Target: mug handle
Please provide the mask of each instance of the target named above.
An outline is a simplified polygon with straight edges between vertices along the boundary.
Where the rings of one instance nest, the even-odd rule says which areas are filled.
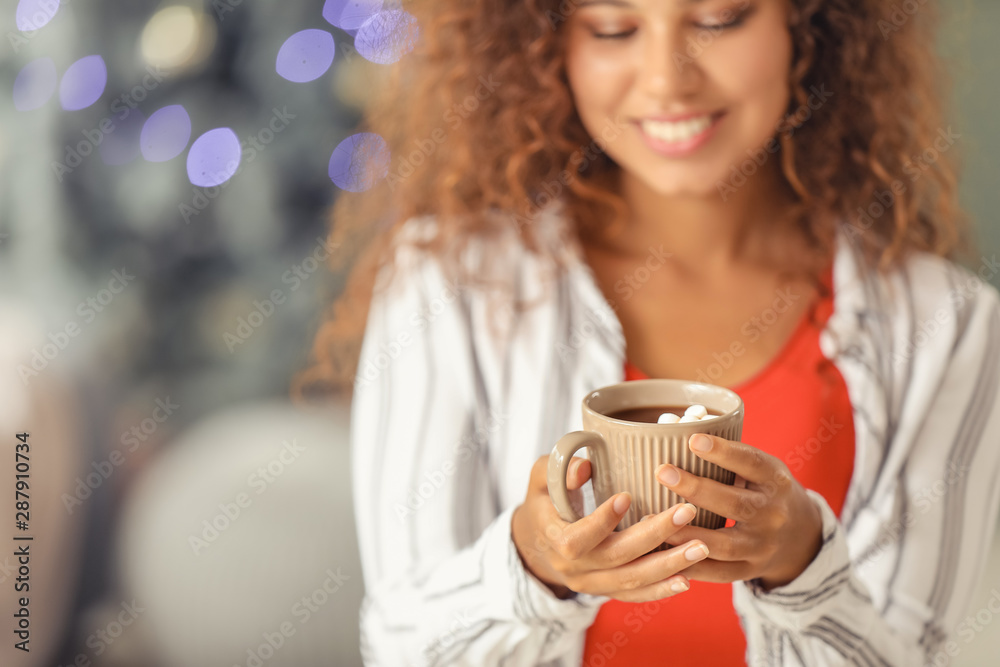
[[[593,455],[595,450],[605,450],[606,444],[603,438],[599,433],[588,431],[575,431],[564,435],[553,448],[549,457],[547,472],[547,483],[549,495],[561,518],[568,522],[574,522],[584,518],[572,506],[566,483],[566,479],[569,465],[574,454],[585,446],[591,450],[592,480],[596,480],[598,476]]]

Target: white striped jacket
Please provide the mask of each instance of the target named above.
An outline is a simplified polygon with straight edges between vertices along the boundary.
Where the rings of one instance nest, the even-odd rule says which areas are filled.
[[[471,244],[463,257],[479,276],[494,276],[503,289],[489,296],[484,288],[452,282],[438,261],[406,245],[404,238],[434,232],[432,219],[411,220],[397,241],[394,274],[383,273],[367,322],[352,408],[352,460],[355,507],[366,590],[361,612],[361,649],[368,665],[559,665],[581,665],[585,632],[607,598],[585,595],[562,601],[524,569],[510,536],[511,512],[523,500],[531,467],[565,432],[581,429],[580,400],[588,391],[624,380],[625,343],[621,327],[574,242],[558,241],[566,226],[555,207],[539,216],[539,230],[570,263],[566,273],[551,272],[551,262],[521,249],[514,236]],[[749,665],[939,665],[974,632],[961,626],[984,567],[1000,504],[1000,299],[986,280],[998,270],[995,258],[984,261],[977,276],[940,258],[917,254],[902,268],[884,276],[865,269],[844,232],[834,262],[834,311],[821,336],[821,349],[846,379],[857,433],[854,472],[839,521],[819,493],[809,492],[822,511],[824,539],[820,554],[794,582],[766,593],[751,582],[735,582],[733,599],[747,638]],[[538,302],[518,317],[505,305],[513,293]],[[669,665],[669,646],[664,647],[662,664]]]

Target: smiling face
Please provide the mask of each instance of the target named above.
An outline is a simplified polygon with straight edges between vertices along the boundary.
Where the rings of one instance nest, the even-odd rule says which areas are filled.
[[[787,0],[579,0],[567,21],[566,64],[570,86],[581,119],[591,136],[600,137],[602,129],[619,121],[625,131],[607,145],[606,152],[622,169],[625,177],[641,179],[651,190],[664,195],[716,195],[718,183],[728,181],[732,169],[773,138],[789,104],[788,80],[793,46],[787,26]]]

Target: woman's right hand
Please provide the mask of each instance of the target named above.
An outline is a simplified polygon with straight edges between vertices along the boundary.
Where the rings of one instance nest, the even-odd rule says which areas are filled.
[[[708,556],[708,549],[702,541],[694,540],[665,551],[649,553],[695,517],[695,508],[689,504],[679,504],[619,532],[614,530],[631,503],[630,494],[622,493],[610,497],[592,513],[575,522],[566,522],[559,515],[548,494],[547,479],[548,455],[537,459],[532,469],[525,501],[515,509],[512,519],[512,538],[526,568],[563,600],[577,593],[600,595],[627,602],[642,602],[662,599],[688,590],[690,583],[681,571]],[[574,457],[567,472],[567,488],[575,493],[591,475],[591,466],[589,460]]]

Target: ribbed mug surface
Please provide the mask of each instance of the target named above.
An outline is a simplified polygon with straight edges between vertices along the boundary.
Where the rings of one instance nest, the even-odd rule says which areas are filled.
[[[742,438],[743,402],[736,393],[724,388],[700,383],[676,380],[651,379],[633,381],[596,390],[583,399],[583,428],[602,435],[606,447],[589,447],[595,499],[598,506],[616,493],[629,492],[633,502],[617,528],[622,530],[638,522],[643,516],[661,512],[685,500],[659,483],[655,477],[657,467],[666,462],[691,473],[732,485],[736,474],[697,457],[688,447],[688,438],[698,432],[738,441]],[[666,406],[686,406],[700,404],[723,415],[702,422],[659,424],[632,422],[612,418],[607,415],[627,409]],[[690,525],[715,529],[725,526],[726,518],[700,508]]]

